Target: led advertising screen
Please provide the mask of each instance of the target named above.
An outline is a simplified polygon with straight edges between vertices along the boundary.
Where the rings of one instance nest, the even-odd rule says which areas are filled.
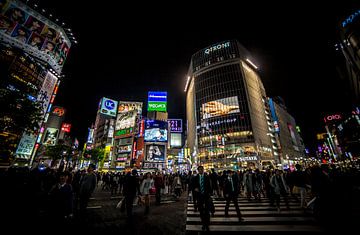
[[[168,119],[168,124],[170,128],[170,132],[175,133],[173,132],[178,133],[182,133],[182,119]]]
[[[145,123],[145,128],[144,141],[149,142],[167,142],[168,127],[168,123],[164,121],[152,120],[146,120]]]
[[[149,145],[146,145],[146,161],[149,162],[161,162],[165,161],[165,145],[160,145],[153,144]]]
[[[44,139],[43,144],[45,145],[54,146],[56,143],[57,138],[59,130],[55,128],[47,128]]]
[[[202,104],[202,118],[205,119],[220,116],[226,115],[234,113],[239,113],[240,111],[239,107],[238,98],[237,96],[232,96],[234,97],[229,97],[212,101]]]
[[[62,28],[41,14],[31,9],[25,4],[20,1],[12,0],[4,0],[0,2],[0,26],[1,24],[0,32],[2,40],[17,47],[21,48],[25,51],[39,58],[48,62],[56,72],[60,73],[64,62],[68,54],[71,44],[69,39]]]
[[[113,117],[116,117],[118,103],[119,102],[108,98],[103,97],[102,100],[101,104],[100,113]]]
[[[149,91],[148,94],[148,111],[152,111],[167,112],[167,92],[159,92]]]

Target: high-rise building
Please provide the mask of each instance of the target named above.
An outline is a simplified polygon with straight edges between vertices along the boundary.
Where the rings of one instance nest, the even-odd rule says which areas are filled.
[[[273,123],[274,128],[271,134],[272,138],[273,148],[277,148],[279,150],[275,153],[275,158],[279,164],[289,167],[300,161],[305,158],[305,149],[303,141],[300,134],[300,127],[297,126],[294,117],[288,112],[283,100],[278,97],[273,98],[268,98],[268,101],[271,114],[271,120]]]
[[[186,96],[187,136],[187,144],[193,157],[192,162],[203,165],[207,168],[225,169],[259,165],[268,162],[275,163],[274,152],[278,149],[273,149],[270,134],[273,130],[266,118],[267,106],[265,89],[257,71],[257,67],[252,61],[250,53],[239,43],[233,39],[212,45],[197,52],[192,56],[185,88]]]
[[[0,71],[1,75],[0,88],[18,92],[26,95],[30,100],[42,102],[42,107],[43,119],[39,124],[42,128],[35,130],[34,134],[20,133],[12,133],[19,141],[16,150],[13,154],[17,160],[26,163],[31,163],[36,152],[40,146],[44,129],[44,124],[49,116],[52,104],[54,101],[62,75],[62,69],[70,48],[74,40],[70,40],[65,29],[51,20],[45,15],[38,12],[23,2],[16,0],[2,1],[0,8],[0,22],[1,26],[0,35]],[[4,135],[0,135],[3,139]],[[0,141],[7,141],[2,139]]]
[[[346,74],[341,74],[346,77],[348,81],[348,85],[351,91],[352,96],[353,104],[358,105],[360,101],[360,9],[353,9],[339,22],[338,27],[339,42],[334,46],[336,46],[336,50],[341,51],[345,60]]]

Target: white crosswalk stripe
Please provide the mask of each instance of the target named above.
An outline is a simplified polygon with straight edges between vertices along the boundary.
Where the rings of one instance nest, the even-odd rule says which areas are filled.
[[[290,208],[286,209],[286,204],[283,197],[280,202],[280,213],[275,206],[271,206],[269,199],[263,199],[259,201],[254,200],[250,201],[245,198],[239,197],[238,202],[242,216],[245,221],[239,222],[235,208],[232,202],[230,203],[229,212],[229,217],[225,217],[225,199],[214,200],[215,214],[210,219],[210,232],[246,232],[255,231],[264,232],[268,231],[309,232],[323,232],[315,219],[309,211],[304,211],[300,206],[300,202],[294,198],[290,197],[288,199]],[[187,208],[186,230],[189,234],[202,231],[202,227],[200,213],[194,210],[194,205],[192,201],[188,201]]]

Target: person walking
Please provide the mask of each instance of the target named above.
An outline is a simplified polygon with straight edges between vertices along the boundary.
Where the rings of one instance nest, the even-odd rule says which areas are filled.
[[[80,214],[84,214],[91,196],[94,191],[97,184],[97,177],[94,172],[95,166],[94,164],[90,164],[85,175],[83,175],[80,181],[80,189],[79,193],[80,205]]]
[[[273,190],[276,202],[277,209],[280,214],[280,196],[281,194],[284,198],[286,205],[287,209],[289,209],[289,206],[287,196],[290,191],[289,187],[288,187],[282,174],[282,171],[278,169],[275,170],[275,175],[273,175],[270,181],[270,184],[273,188]]]
[[[140,194],[141,196],[139,181],[137,171],[136,169],[133,169],[131,173],[126,176],[124,184],[124,190],[125,202],[127,214],[128,220],[130,223],[132,220],[132,216],[133,202],[137,192],[139,196]]]
[[[230,201],[233,201],[239,220],[240,223],[244,220],[240,211],[237,199],[240,191],[239,188],[239,181],[237,175],[233,174],[233,171],[229,170],[227,172],[227,176],[224,181],[224,194],[223,192],[226,201],[225,212],[225,217],[229,216],[228,212],[229,210]]]
[[[195,194],[197,198],[198,210],[199,210],[202,224],[202,230],[207,231],[209,231],[210,219],[210,200],[211,200],[210,196],[212,192],[210,177],[206,174],[204,172],[204,167],[199,165],[198,170],[198,175],[195,176],[194,184],[194,188]]]
[[[144,195],[145,199],[145,210],[144,215],[148,215],[150,211],[150,188],[153,188],[154,186],[154,181],[151,177],[151,175],[148,171],[148,173],[146,173],[144,178],[141,184],[140,189],[141,194]]]

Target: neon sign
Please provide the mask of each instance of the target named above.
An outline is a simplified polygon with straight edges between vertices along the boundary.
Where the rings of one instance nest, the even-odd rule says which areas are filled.
[[[205,49],[205,54],[207,54],[207,55],[214,51],[226,48],[230,46],[230,42],[225,42],[227,43],[222,43],[214,46],[208,47],[210,48]]]
[[[325,123],[329,121],[338,120],[342,119],[341,115],[339,114],[333,114],[335,115],[330,115],[326,117],[324,117],[324,121]]]
[[[342,26],[343,28],[347,26],[347,24],[352,23],[354,19],[358,17],[360,14],[360,10],[358,10],[356,11],[345,19],[342,23]]]

